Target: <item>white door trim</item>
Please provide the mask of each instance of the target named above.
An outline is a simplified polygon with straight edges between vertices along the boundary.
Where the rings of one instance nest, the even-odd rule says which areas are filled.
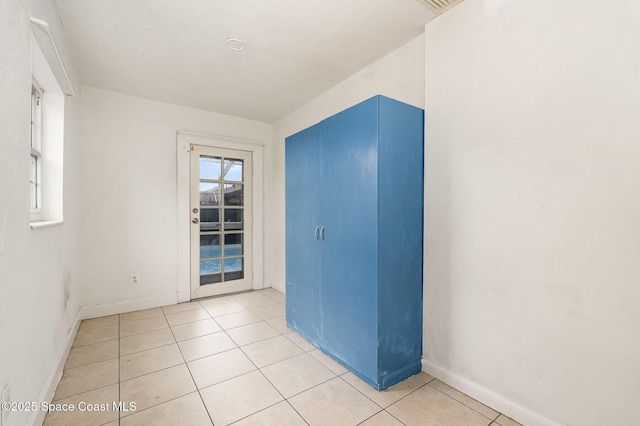
[[[264,190],[264,147],[262,143],[252,141],[185,131],[177,131],[177,181],[177,264],[178,277],[177,290],[179,303],[189,301],[191,297],[190,282],[190,223],[190,145],[197,145],[208,146],[217,148],[243,150],[252,152],[253,158],[253,190],[252,194],[253,212],[253,246],[252,250],[253,262],[253,270],[252,289],[259,289],[264,288],[264,202],[263,198]]]

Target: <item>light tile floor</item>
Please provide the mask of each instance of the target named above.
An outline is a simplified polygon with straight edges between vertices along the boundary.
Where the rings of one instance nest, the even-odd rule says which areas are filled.
[[[519,424],[425,373],[420,373],[383,392],[378,392],[287,327],[285,321],[284,295],[272,288],[245,293],[82,321],[52,403],[57,404],[74,404],[75,411],[52,411],[47,414],[45,425],[222,425],[316,425],[417,426],[442,425],[514,426]],[[118,410],[113,404],[119,402],[127,409],[135,402],[135,410]]]

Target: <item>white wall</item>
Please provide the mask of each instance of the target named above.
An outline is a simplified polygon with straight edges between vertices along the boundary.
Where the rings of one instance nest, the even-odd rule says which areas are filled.
[[[21,1],[17,0],[0,1],[0,388],[10,382],[12,401],[48,401],[57,382],[67,346],[74,334],[80,303],[80,283],[77,267],[78,176],[79,152],[79,99],[67,98],[65,107],[64,168],[64,224],[48,228],[31,230],[29,223],[30,88],[31,84],[31,28],[29,22],[29,14],[48,22],[61,51],[65,63],[79,92],[77,82],[73,77],[73,65],[67,54],[61,27],[53,2],[48,0]],[[9,415],[7,425],[23,425],[37,420],[35,414],[14,412]]]
[[[83,303],[86,317],[172,303],[177,301],[177,258],[176,131],[182,130],[263,142],[267,152],[271,143],[271,125],[264,123],[147,100],[89,87],[83,87],[82,122],[81,213],[81,274],[84,292]],[[129,277],[135,273],[139,274],[140,284],[133,287]],[[269,180],[269,170],[265,170],[265,180]]]
[[[633,1],[602,2],[594,0],[539,1],[467,0],[426,25],[426,249],[424,354],[428,368],[473,394],[500,405],[527,424],[632,425],[640,418],[640,155],[640,48],[640,3]]]
[[[289,114],[274,124],[273,173],[273,192],[266,192],[267,199],[273,200],[272,208],[266,208],[265,222],[272,225],[266,229],[266,238],[273,244],[267,253],[265,274],[273,287],[285,291],[285,157],[284,144],[285,138],[347,108],[373,96],[380,94],[424,109],[424,34],[420,36],[364,69],[312,101]]]

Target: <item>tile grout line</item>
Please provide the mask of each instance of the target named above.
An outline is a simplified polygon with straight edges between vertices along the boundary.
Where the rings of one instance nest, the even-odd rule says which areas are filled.
[[[295,331],[287,328],[285,332],[267,322],[282,317],[278,316],[264,320],[261,316],[259,321],[241,325],[227,329],[220,326],[213,315],[198,301],[194,301],[198,307],[182,311],[174,312],[168,314],[164,311],[163,307],[159,307],[160,311],[159,315],[132,321],[125,322],[124,324],[162,316],[173,338],[173,342],[150,348],[129,353],[125,356],[136,354],[147,351],[176,344],[183,361],[176,365],[164,368],[128,379],[131,380],[175,367],[179,365],[185,365],[197,392],[211,422],[213,423],[213,419],[206,404],[202,396],[201,391],[236,378],[252,373],[248,372],[214,384],[201,389],[195,384],[195,380],[187,361],[173,330],[173,326],[169,324],[168,315],[176,314],[200,309],[204,309],[209,318],[196,320],[174,325],[177,327],[183,325],[191,324],[201,321],[205,321],[210,318],[221,330],[213,333],[209,333],[202,336],[197,336],[182,340],[184,342],[220,332],[224,332],[227,337],[233,342],[236,347],[219,352],[194,359],[188,362],[199,360],[209,356],[231,351],[237,349],[242,353],[278,393],[282,400],[268,406],[232,422],[235,423],[269,409],[282,402],[286,401],[289,407],[308,425],[309,423],[291,403],[290,400],[301,394],[324,384],[332,380],[337,377],[381,409],[376,413],[359,423],[361,424],[378,415],[383,412],[389,415],[401,424],[406,424],[391,413],[387,409],[408,397],[428,385],[432,389],[480,415],[489,421],[488,426],[502,426],[497,421],[502,414],[496,410],[477,401],[479,403],[497,413],[493,419],[479,411],[459,398],[435,387],[434,384],[436,379],[432,376],[430,380],[424,381],[418,379],[421,383],[418,387],[392,403],[386,408],[384,408],[365,394],[344,378],[348,371],[341,374],[338,374],[319,360],[312,356],[311,357],[332,373],[333,377],[295,394],[287,398],[280,391],[265,374],[264,369],[276,364],[307,354],[308,355],[319,348],[314,347],[308,351],[293,340],[289,338],[286,334],[295,333]],[[283,336],[291,343],[303,352],[285,358],[276,362],[260,367],[250,358],[243,348],[250,345]],[[277,332],[276,336],[260,339],[242,346],[238,345],[228,331],[238,328],[257,324],[265,325]],[[118,399],[122,399],[121,387],[122,383],[122,339],[132,337],[151,332],[163,330],[164,328],[145,331],[126,336],[120,336],[122,328],[121,315],[118,313],[117,330],[117,359]],[[224,315],[231,315],[243,312],[250,312],[255,315],[254,309],[259,309],[284,303],[277,300],[272,304],[249,308],[237,299],[231,297],[230,299],[244,307],[245,310]],[[145,411],[165,404],[193,393],[194,392],[188,392],[182,395],[168,400],[161,403],[144,409],[138,412]],[[107,385],[69,396],[63,399],[74,397],[83,393],[95,391],[101,389],[106,388],[113,385]],[[94,345],[103,344],[116,339],[100,341],[89,344],[78,346],[76,348],[88,347]],[[84,367],[103,362],[109,361],[109,359],[72,367],[75,368]],[[122,414],[119,411],[117,421],[118,425],[122,424]],[[461,392],[454,388],[452,389],[476,402],[476,400]],[[110,327],[109,325],[102,327],[95,327],[96,329]],[[258,293],[273,299],[268,294]],[[308,342],[303,336],[303,342]]]
[[[344,382],[359,393],[379,407],[381,408],[381,411],[386,411],[386,408],[382,406],[362,392],[349,382],[342,377],[343,376],[350,373],[350,371],[346,371],[348,372],[342,374],[338,376]],[[389,405],[390,406],[412,393],[416,391],[420,388],[424,386],[424,382],[423,385],[420,386],[412,391],[408,394]]]
[[[470,406],[464,402],[440,390],[429,384],[437,379],[434,378],[425,384],[429,385],[433,389],[448,397],[461,404],[484,417],[493,422],[502,414],[498,412],[498,415],[493,419],[480,412],[474,408]],[[465,394],[468,397],[490,409],[497,412],[497,411],[490,407],[485,405],[471,397]],[[458,389],[452,388],[456,390]],[[457,391],[461,393],[461,391]]]
[[[406,424],[401,421],[393,416],[393,415],[387,412],[384,408],[369,417],[365,419],[361,422],[356,425],[358,426],[362,425],[366,422],[372,419],[383,412],[388,414],[399,422],[401,425],[406,426]]]
[[[173,333],[171,326],[168,326],[169,329],[174,339],[174,342],[166,345],[162,345],[158,347],[162,347],[169,346],[175,343],[178,348],[183,359],[183,363],[164,368],[137,376],[127,380],[131,380],[150,375],[160,371],[164,371],[178,366],[184,364],[187,369],[191,378],[194,383],[195,390],[179,396],[167,400],[159,404],[148,407],[142,410],[136,412],[136,413],[143,412],[170,402],[191,394],[197,393],[200,398],[207,413],[213,425],[213,422],[206,406],[203,401],[198,389],[194,379],[189,369],[181,349]],[[162,314],[164,315],[166,321],[166,315],[162,309]],[[146,349],[148,350],[157,349],[156,348]],[[140,351],[135,353],[145,352],[144,351]],[[153,331],[158,331],[156,330],[150,330]]]
[[[122,339],[156,331],[164,330],[164,328],[149,330],[125,336],[121,336],[121,330],[122,324],[120,315],[118,313],[117,319],[116,327],[116,338],[107,340],[95,342],[90,344],[79,346],[77,347],[85,347],[97,344],[105,343],[110,341],[117,340],[117,351],[115,355],[117,359],[117,381],[118,391],[118,399],[120,400],[122,396],[121,391],[122,378],[121,371],[121,355]],[[195,381],[188,367],[186,360],[173,331],[172,326],[168,323],[167,315],[161,307],[159,307],[160,313],[159,315],[154,315],[153,317],[143,318],[136,320],[125,322],[128,323],[145,320],[150,318],[163,317],[173,338],[173,342],[166,345],[162,345],[151,348],[136,351],[125,355],[126,356],[143,352],[171,345],[172,344],[176,344],[184,362],[177,365],[185,365],[195,385]],[[168,367],[128,379],[129,380],[148,375],[160,371],[166,370],[178,366],[176,365]],[[274,329],[278,334],[282,335],[283,333],[267,324],[265,320],[262,319],[258,322],[262,322]],[[186,394],[163,402],[163,404],[168,402],[190,394],[191,392]],[[89,392],[108,387],[113,385],[108,385],[86,391]],[[211,319],[219,326],[217,322],[209,312],[205,310]],[[123,417],[122,417],[121,413],[118,413],[118,424],[120,424]],[[220,327],[221,331],[224,331],[227,336],[237,345],[228,334],[226,330]],[[97,362],[92,362],[92,363],[81,365],[73,368],[88,366]],[[202,400],[202,396],[196,385],[194,392],[198,392]],[[145,411],[151,408],[156,407],[162,404],[158,404],[140,411]],[[76,396],[81,394],[68,395],[67,398]],[[243,305],[246,311],[250,311],[252,310]],[[107,360],[97,361],[100,362],[104,362],[114,358],[111,358]],[[193,323],[197,321],[191,321],[183,324]],[[201,307],[196,309],[203,308],[201,304],[197,304]],[[206,404],[202,401],[204,406],[206,410]],[[274,305],[280,303],[275,301]],[[95,327],[99,329],[103,327]],[[260,369],[255,366],[259,371]],[[109,325],[104,327],[110,327]]]
[[[393,403],[386,407],[381,407],[381,411],[385,411],[395,419],[399,421],[402,425],[406,424],[391,413],[391,412],[387,411],[389,407],[393,406],[402,400],[426,386],[430,382],[434,380],[433,378],[427,382],[424,382],[419,386],[415,389],[411,391],[397,400],[393,402]],[[354,389],[374,403],[380,407],[380,405],[376,402],[363,393],[353,385],[342,377],[343,376],[350,373],[350,371],[347,371],[339,376],[340,378]],[[380,413],[378,412],[376,415]]]
[[[286,401],[299,395],[309,390],[313,389],[339,377],[339,376],[329,369],[327,368],[334,376],[310,387],[294,394],[289,397],[288,398],[281,394]],[[261,369],[259,369],[265,377],[274,388],[280,392],[276,387]],[[299,356],[307,355],[306,352],[283,360],[278,362],[283,362]],[[265,368],[277,364],[275,363],[268,366],[262,367]],[[318,363],[320,362],[314,359]]]
[[[405,423],[399,419],[393,414],[385,409],[384,411],[388,414],[394,419],[396,420],[403,425],[406,426],[406,423]]]
[[[121,357],[126,357],[132,355],[138,354],[151,350],[157,349],[163,347],[169,346],[177,342],[170,342],[172,343],[162,344],[156,346],[140,350],[138,350],[121,355]],[[141,334],[145,334],[147,333],[143,333]]]
[[[140,412],[143,412],[156,407],[175,400],[187,395],[197,392],[197,386],[195,391],[173,398],[167,400],[159,404],[148,407],[139,411],[136,411],[132,416]],[[134,377],[130,378],[124,381],[137,379],[146,376],[153,374],[157,372],[164,371],[178,366],[182,364],[175,365],[163,368]],[[169,345],[176,344],[181,353],[180,349],[175,340],[175,335],[174,338],[174,342],[166,345],[158,346],[160,347],[171,346]],[[138,353],[144,352],[150,350],[159,348],[157,347],[155,348],[147,349],[143,351],[139,351],[135,353]],[[169,326],[171,332],[173,337],[173,332]],[[164,311],[162,311],[162,312],[164,316]],[[153,331],[158,331],[156,330],[150,330]],[[139,334],[144,334],[143,332]],[[129,335],[125,337],[130,337]],[[122,417],[119,418],[122,419]],[[183,359],[184,361],[184,356]],[[187,369],[188,371],[188,366]],[[194,384],[195,386],[195,381]],[[206,410],[206,405],[205,408]],[[185,364],[186,367],[186,363]]]
[[[293,405],[289,400],[290,399],[285,399],[286,402],[294,411],[306,424],[310,426],[310,424],[303,416]]]
[[[69,357],[68,355],[66,361],[65,359],[65,364],[63,368],[63,372],[74,369],[88,366],[89,365],[97,363],[109,361],[115,359],[115,357],[109,358],[103,360],[91,362],[74,366],[72,367],[66,367]],[[107,341],[94,343],[89,345],[82,346],[76,347],[71,349],[70,353],[70,355],[72,350],[75,350],[83,348],[87,348],[91,346],[103,344],[115,341],[120,339],[112,339]]]
[[[197,393],[210,421],[213,426],[214,424],[213,419],[199,389],[192,372],[191,371],[181,348],[173,331],[173,328],[169,324],[169,328],[172,335],[180,353],[183,359],[185,367],[186,368],[193,383],[195,388],[195,392]],[[197,300],[196,302],[199,306],[204,309],[200,303]],[[205,312],[210,316],[211,316],[209,312],[205,308]],[[211,319],[215,321],[212,316]],[[177,397],[179,398],[183,396]],[[166,313],[165,318],[166,320]],[[164,315],[164,309],[163,312]]]
[[[272,363],[259,367],[257,365],[242,348],[243,348],[251,345],[255,343],[251,343],[238,348],[242,350],[242,351],[245,356],[250,359],[250,361],[256,365],[256,368],[259,369],[265,368],[276,364],[293,358],[297,356],[301,355],[306,352],[299,353],[294,355],[288,356],[287,357]],[[258,342],[254,342],[257,343],[264,342],[271,339],[274,339],[281,336],[275,336]],[[302,349],[300,348],[292,342],[290,343],[294,344],[297,348]],[[282,337],[286,338],[283,334]]]
[[[258,371],[273,388],[279,393],[283,400],[270,405],[262,409],[252,413],[233,422],[233,423],[237,423],[237,422],[270,408],[280,403],[281,402],[286,401],[291,407],[291,405],[288,401],[284,396],[275,386],[264,373],[260,367],[254,362],[243,349],[243,346],[238,345],[236,341],[229,335],[228,331],[233,329],[243,327],[249,325],[263,323],[269,327],[273,329],[281,335],[284,336],[280,331],[272,327],[264,320],[261,317],[260,320],[254,323],[245,324],[237,327],[233,327],[228,329],[226,329],[221,326],[216,322],[227,336],[236,346],[236,348],[227,350],[222,352],[227,352],[231,350],[239,349],[244,356],[253,364],[256,369],[250,372],[245,373],[222,381],[211,385],[202,389],[207,389],[211,387],[215,386],[246,375],[255,372],[253,371]],[[250,312],[257,316],[253,311],[241,302],[234,298],[233,298],[236,302],[240,304],[244,307],[246,311]],[[245,346],[262,341],[268,340],[270,338],[266,338],[261,340],[244,345]],[[215,322],[215,318],[209,311],[205,309],[205,310],[211,317]],[[300,414],[292,407],[304,421],[308,424]],[[201,389],[197,389],[201,397],[202,399]],[[278,337],[277,335],[272,338]],[[213,424],[213,420],[211,417],[212,422]],[[243,312],[242,310],[238,312]],[[235,314],[232,313],[228,315]],[[206,409],[206,403],[205,406]]]
[[[389,414],[395,419],[399,421],[400,423],[405,424],[392,413],[388,411],[388,408],[398,403],[402,400],[409,397],[411,395],[428,385],[430,382],[434,380],[434,379],[431,375],[432,379],[426,382],[419,386],[415,389],[388,406],[383,410],[385,411]],[[421,379],[416,379],[419,380]]]
[[[416,379],[422,382],[422,384],[407,394],[395,401],[387,407],[383,407],[375,401],[358,389],[352,384],[348,381],[343,378],[344,375],[349,374],[350,370],[347,369],[347,371],[341,374],[337,374],[332,370],[318,360],[315,360],[321,364],[330,371],[335,374],[335,377],[339,378],[354,390],[380,408],[380,410],[371,416],[369,418],[373,417],[383,411],[387,412],[390,415],[404,425],[405,424],[387,411],[387,408],[395,404],[401,400],[407,397],[418,390],[422,388],[430,382],[434,380],[433,376],[428,382],[423,382],[419,379]],[[334,379],[332,378],[303,391],[291,397],[294,397]],[[319,348],[315,347],[310,351],[306,351],[303,353],[308,354],[312,351]],[[368,420],[368,418],[359,423],[360,424]],[[308,342],[305,338],[301,336],[304,340]],[[295,333],[295,330],[292,331]]]
[[[390,413],[383,407],[356,388],[352,384],[345,380],[342,376],[349,373],[349,371],[341,374],[336,373],[318,360],[311,356],[311,358],[320,364],[333,374],[334,376],[286,398],[266,376],[262,370],[262,369],[293,358],[304,355],[309,355],[310,351],[306,351],[300,354],[289,357],[277,362],[258,369],[269,382],[280,394],[293,410],[302,418],[305,423],[309,424],[299,411],[291,404],[290,399],[309,391],[337,378],[340,379],[354,390],[381,409],[358,424],[359,425],[382,412],[386,412],[403,425],[405,424]],[[422,384],[408,394],[393,403],[392,405],[412,393],[425,386],[428,382],[423,382]],[[280,402],[258,411],[258,412],[263,411],[279,403]],[[257,412],[245,417],[245,418],[257,413]],[[312,350],[319,349],[314,347]]]
[[[242,347],[238,347],[241,351],[247,358],[251,362],[270,385],[279,393],[283,400],[250,414],[249,415],[237,420],[232,423],[235,423],[246,418],[268,409],[282,402],[286,402],[298,415],[308,426],[309,424],[307,421],[295,408],[289,401],[289,398],[285,397],[282,393],[266,375],[261,369],[269,366],[265,366],[261,368],[242,350]],[[285,336],[279,330],[275,330],[282,336]],[[260,322],[262,322],[269,326],[265,319]],[[246,373],[235,377],[239,377],[250,373]],[[294,357],[290,357],[283,360],[282,361],[293,358]],[[270,365],[278,364],[277,363],[269,364]],[[303,354],[299,354],[295,356],[302,355]],[[264,339],[263,341],[268,339]]]
[[[254,366],[274,389],[280,394],[282,400],[275,403],[235,421],[234,423],[251,416],[266,410],[286,400],[289,407],[307,424],[308,423],[290,402],[290,399],[310,390],[338,377],[363,396],[380,408],[380,410],[368,418],[362,421],[365,422],[383,411],[402,424],[405,424],[388,411],[380,405],[354,386],[344,378],[348,371],[341,374],[338,374],[319,360],[312,356],[313,359],[325,367],[332,373],[333,377],[326,380],[287,398],[280,392],[262,370],[273,365],[307,354],[319,348],[314,347],[308,350],[301,346],[286,335],[295,333],[295,330],[287,329],[282,331],[268,323],[267,321],[281,317],[279,316],[273,318],[267,319],[260,318],[257,322],[241,325],[227,329],[220,327],[220,329],[233,343],[237,347],[212,354],[213,355],[230,351],[231,350],[240,349],[241,353],[245,355]],[[281,335],[285,337],[288,341],[301,350],[298,354],[292,355],[273,363],[260,367],[247,355],[243,348],[252,344],[275,338]],[[242,346],[238,345],[230,336],[229,331],[238,328],[252,325],[259,324],[265,325],[271,329],[276,330],[277,334],[276,336],[261,339]],[[175,312],[168,314],[160,307],[161,314],[156,316],[162,316],[167,324],[167,327],[173,338],[173,342],[165,345],[155,346],[157,347],[137,351],[126,355],[130,355],[171,345],[176,344],[183,360],[179,364],[151,372],[130,379],[133,379],[178,366],[179,365],[185,365],[193,382],[195,383],[194,376],[189,368],[188,363],[173,331],[173,327],[169,322],[167,316],[183,312],[188,312],[189,310]],[[500,425],[496,420],[500,417],[500,413],[496,411],[497,415],[494,420],[459,399],[433,386],[434,379],[432,376],[430,380],[424,381],[418,379],[421,383],[418,387],[389,405],[389,407],[397,403],[422,388],[428,383],[431,389],[437,390],[441,394],[459,403],[484,417],[490,421],[490,425]],[[120,337],[120,332],[122,324],[118,316],[118,361],[117,365],[118,369],[118,394],[121,399],[120,387],[122,376],[121,366],[122,367],[120,354],[123,338],[131,337],[146,333],[162,330],[160,329],[146,331],[127,336]],[[271,305],[259,306],[255,308],[249,308],[240,302],[234,299],[235,301],[239,303],[245,308],[244,312],[250,312],[256,315],[253,309],[259,309],[266,306],[272,306],[283,303],[278,301]],[[211,415],[201,395],[201,391],[196,384],[194,392],[198,392],[201,401],[211,421],[213,422]],[[188,392],[183,395],[168,400],[156,405],[147,408],[143,411],[159,406],[191,394],[192,392]],[[204,309],[208,316],[213,319],[215,324],[219,325],[213,316],[209,311],[196,301],[200,306],[190,310]],[[205,389],[250,373],[248,372],[206,387]],[[195,321],[189,321],[185,323],[175,325],[176,327],[201,321],[207,319],[200,319]],[[118,424],[121,424],[122,416],[119,412],[118,420]],[[204,336],[197,336],[192,338],[183,340],[188,341]],[[194,361],[207,357],[205,356],[190,361]],[[107,342],[97,342],[92,344],[98,344]],[[215,334],[220,331],[208,334],[207,335]],[[303,342],[308,342],[303,337]]]
[[[280,391],[269,379],[262,370],[248,355],[243,349],[243,346],[238,345],[228,333],[226,329],[223,328],[223,330],[228,337],[237,345],[237,349],[239,349],[244,356],[253,364],[257,371],[259,371],[262,376],[280,395],[283,399],[283,400],[257,411],[250,414],[249,415],[235,421],[234,423],[263,411],[276,405],[281,402],[286,401],[289,406],[302,418],[305,423],[309,424],[295,408],[290,404],[288,400]],[[244,326],[254,324],[263,323],[269,327],[275,330],[279,335],[284,336],[284,334],[270,325],[265,320],[261,318],[261,320],[255,323],[251,323],[243,325]],[[251,373],[254,371],[246,373],[240,375],[209,386],[209,387],[218,385],[219,384]],[[246,308],[246,310],[253,313],[254,312],[236,299],[233,299],[238,303],[239,303]],[[270,338],[266,338],[261,340],[244,345],[245,346],[262,341],[268,340]],[[233,328],[238,328],[243,326],[235,327]],[[279,337],[275,336],[271,338]],[[230,328],[229,330],[234,329]]]

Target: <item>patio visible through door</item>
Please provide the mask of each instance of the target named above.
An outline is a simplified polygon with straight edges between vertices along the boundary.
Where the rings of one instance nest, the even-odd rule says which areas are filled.
[[[191,299],[247,290],[251,288],[252,274],[251,247],[252,243],[251,176],[252,171],[251,152],[191,145],[190,192],[191,244]]]

